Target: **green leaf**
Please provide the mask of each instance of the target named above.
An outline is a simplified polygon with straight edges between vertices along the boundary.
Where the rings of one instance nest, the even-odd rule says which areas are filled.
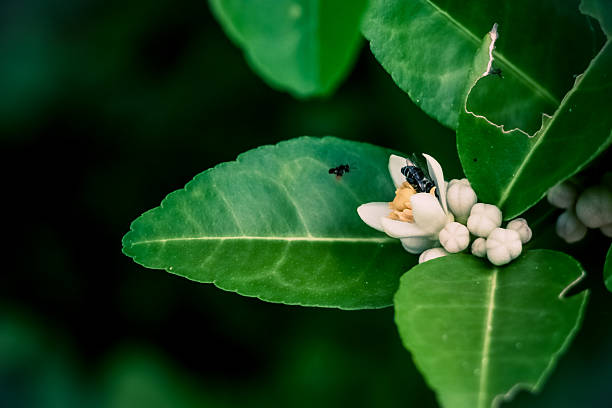
[[[608,0],[582,0],[580,4],[580,10],[583,14],[588,15],[598,20],[602,29],[607,36],[610,37],[612,36],[612,8]]]
[[[520,129],[507,130],[473,107],[496,104],[502,105],[506,102],[495,94],[495,88],[505,80],[487,74],[489,67],[496,62],[489,60],[489,49],[496,43],[488,34],[474,60],[474,65],[469,77],[471,84],[459,120],[457,135],[458,152],[465,173],[478,195],[480,201],[497,205],[501,208],[506,219],[515,217],[538,202],[552,186],[576,173],[608,147],[612,140],[612,116],[610,112],[610,73],[612,69],[612,43],[609,39],[598,55],[593,59],[584,73],[577,78],[574,87],[569,91],[552,117],[543,116],[541,128],[532,136]]]
[[[540,112],[552,113],[572,84],[572,75],[583,70],[598,48],[590,23],[578,11],[578,1],[552,0],[539,1],[519,0],[504,4],[495,1],[481,0],[467,2],[459,0],[375,0],[365,17],[362,32],[369,41],[373,53],[400,88],[407,92],[413,101],[427,113],[445,125],[455,129],[467,86],[466,79],[483,33],[487,32],[495,21],[500,24],[506,39],[496,52],[496,58],[505,81],[498,97],[505,102],[489,106],[488,116],[509,126],[537,130]]]
[[[606,256],[606,259],[604,267],[604,281],[607,288],[612,292],[612,244]]]
[[[470,255],[451,255],[420,264],[403,275],[395,299],[396,322],[404,345],[412,353],[416,364],[436,392],[440,403],[447,408],[483,408],[510,398],[520,388],[538,392],[560,355],[565,350],[580,326],[588,294],[584,292],[569,298],[562,297],[567,288],[583,276],[583,269],[573,258],[558,252],[542,250],[528,252],[505,267],[495,267],[485,261]]]
[[[211,9],[227,33],[244,52],[248,61],[254,70],[272,87],[290,92],[298,97],[319,96],[330,94],[336,88],[352,67],[361,44],[360,25],[368,0],[210,0]]]
[[[223,163],[198,175],[182,189],[169,194],[158,207],[144,214],[132,223],[131,230],[123,239],[123,252],[145,267],[165,270],[200,282],[211,282],[223,289],[273,302],[350,309],[377,308],[391,305],[401,274],[414,264],[416,259],[405,252],[398,241],[365,225],[357,215],[356,208],[366,202],[391,200],[395,190],[386,167],[391,151],[380,147],[328,137],[322,139],[303,137],[271,146],[264,146],[240,155],[236,162]],[[350,164],[350,172],[338,179],[327,171],[341,164]]]

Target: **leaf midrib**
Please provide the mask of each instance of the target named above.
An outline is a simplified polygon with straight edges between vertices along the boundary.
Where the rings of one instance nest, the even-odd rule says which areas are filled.
[[[494,268],[488,289],[487,312],[485,319],[483,338],[483,344],[480,371],[478,399],[478,408],[484,408],[487,403],[487,395],[486,390],[487,386],[489,363],[490,346],[493,317],[493,313],[495,306],[495,296],[497,284],[497,279],[498,269]]]
[[[562,102],[557,98],[547,89],[541,85],[529,75],[511,62],[501,53],[497,51],[493,51],[495,55],[500,62],[508,67],[510,71],[514,72],[521,81],[557,107]],[[444,17],[471,41],[477,46],[480,44],[481,40],[465,26],[455,19],[445,11],[441,9],[431,0],[423,0]]]
[[[344,242],[379,243],[377,244],[385,243],[398,242],[394,239],[385,237],[357,238],[333,237],[314,237],[288,236],[284,237],[268,236],[201,236],[199,237],[180,237],[130,242],[129,246],[133,246],[147,244],[160,244],[168,242],[199,241],[213,241],[236,240],[250,240],[273,241],[293,241],[316,242]]]

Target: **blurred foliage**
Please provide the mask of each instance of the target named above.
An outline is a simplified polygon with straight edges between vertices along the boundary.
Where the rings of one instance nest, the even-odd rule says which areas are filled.
[[[360,30],[361,21],[369,0],[210,0],[209,4],[213,13],[230,38],[243,49],[249,65],[272,87],[287,91],[297,97],[323,96],[331,94],[352,68],[362,42]]]
[[[318,406],[435,406],[434,398],[401,345],[393,325],[391,310],[348,312],[292,307],[263,303],[138,266],[121,254],[121,237],[140,210],[155,207],[168,192],[183,186],[194,174],[256,146],[304,135],[333,135],[347,139],[367,141],[408,152],[427,151],[443,163],[449,178],[462,175],[452,133],[422,113],[394,83],[368,52],[362,52],[349,79],[329,99],[300,102],[267,87],[252,71],[212,18],[205,1],[145,1],[6,0],[0,3],[0,90],[0,141],[3,153],[5,236],[10,236],[0,293],[0,406],[21,407],[230,406],[243,405]],[[610,297],[601,284],[602,265],[606,249],[594,235],[572,250],[596,278],[586,282],[595,288],[581,332],[540,396],[520,395],[516,406],[560,406],[571,389],[572,398],[591,406],[611,405],[606,386],[612,374],[612,331],[600,322],[610,320]]]

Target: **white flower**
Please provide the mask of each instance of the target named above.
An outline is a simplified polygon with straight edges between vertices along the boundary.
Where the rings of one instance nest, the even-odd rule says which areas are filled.
[[[480,237],[486,237],[496,228],[501,227],[502,218],[502,214],[498,207],[489,204],[477,203],[472,208],[467,223],[468,230],[473,234]]]
[[[532,231],[528,225],[527,221],[523,218],[518,218],[511,221],[507,224],[507,229],[514,230],[518,232],[520,237],[523,244],[527,243],[532,237]]]
[[[481,258],[486,256],[486,239],[481,237],[475,239],[472,244],[471,249],[472,254],[476,256]]]
[[[468,180],[464,178],[460,180],[454,179],[450,181],[447,191],[447,201],[449,209],[453,213],[457,220],[463,224],[465,224],[470,214],[471,209],[477,201],[477,197]]]
[[[499,228],[495,228],[489,235],[486,241],[486,247],[487,257],[491,263],[498,266],[506,264],[518,257],[522,250],[522,245],[519,233],[513,230]]]
[[[564,181],[551,188],[547,193],[547,198],[548,202],[554,206],[559,208],[566,209],[572,207],[576,200],[577,192],[575,186],[568,181]]]
[[[437,258],[449,255],[447,251],[442,248],[430,248],[432,249],[428,249],[421,253],[419,257],[419,264]]]
[[[576,215],[585,226],[591,228],[597,228],[612,223],[612,193],[606,188],[602,186],[594,186],[588,188],[581,194],[576,203]]]
[[[450,253],[456,253],[465,250],[469,245],[470,238],[468,229],[463,225],[457,222],[450,222],[439,232],[439,239],[444,249]]]
[[[395,199],[391,203],[385,202],[374,202],[361,205],[357,211],[362,220],[371,227],[386,233],[391,237],[400,239],[404,248],[411,253],[417,254],[438,244],[438,234],[448,222],[453,221],[452,213],[448,212],[446,197],[446,187],[441,166],[433,157],[423,154],[427,162],[428,172],[435,186],[435,192],[424,192],[418,193],[407,182],[401,170],[407,163],[407,159],[392,154],[389,159],[389,171],[397,190]]]
[[[572,210],[567,210],[558,217],[556,224],[556,234],[568,243],[574,243],[583,239],[587,232],[587,228],[576,216]]]

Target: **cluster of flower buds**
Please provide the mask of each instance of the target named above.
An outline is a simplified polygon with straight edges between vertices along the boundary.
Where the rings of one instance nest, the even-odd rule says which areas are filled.
[[[612,186],[605,181],[612,179],[612,173],[608,173],[604,178],[604,183],[588,187],[579,193],[577,187],[569,181],[565,181],[550,189],[547,194],[547,201],[554,206],[565,210],[558,218],[556,224],[556,233],[564,240],[569,243],[574,243],[580,241],[586,236],[588,228],[601,230],[604,235],[612,238]]]
[[[419,259],[420,263],[442,256],[466,250],[470,245],[471,237],[475,237],[471,245],[471,253],[479,257],[486,257],[495,265],[504,265],[518,257],[522,251],[522,245],[531,240],[532,232],[525,219],[520,218],[510,221],[505,228],[501,228],[502,222],[502,213],[497,206],[477,202],[477,197],[468,180],[463,178],[462,180],[452,180],[448,185],[446,197],[448,206],[454,215],[456,221],[447,223],[439,233],[439,241],[442,247],[429,249],[422,253]]]
[[[501,265],[508,263],[520,255],[523,244],[531,239],[532,232],[524,219],[517,219],[509,222],[506,228],[501,228],[502,214],[499,208],[493,205],[478,203],[477,196],[467,179],[445,181],[441,165],[432,157],[424,153],[429,180],[413,162],[401,156],[391,155],[388,164],[390,175],[396,188],[395,197],[391,202],[369,202],[358,207],[357,211],[362,220],[371,227],[401,241],[403,248],[413,254],[420,254],[419,263],[443,256],[467,250],[473,238],[471,250],[474,255],[488,258],[492,264]]]

